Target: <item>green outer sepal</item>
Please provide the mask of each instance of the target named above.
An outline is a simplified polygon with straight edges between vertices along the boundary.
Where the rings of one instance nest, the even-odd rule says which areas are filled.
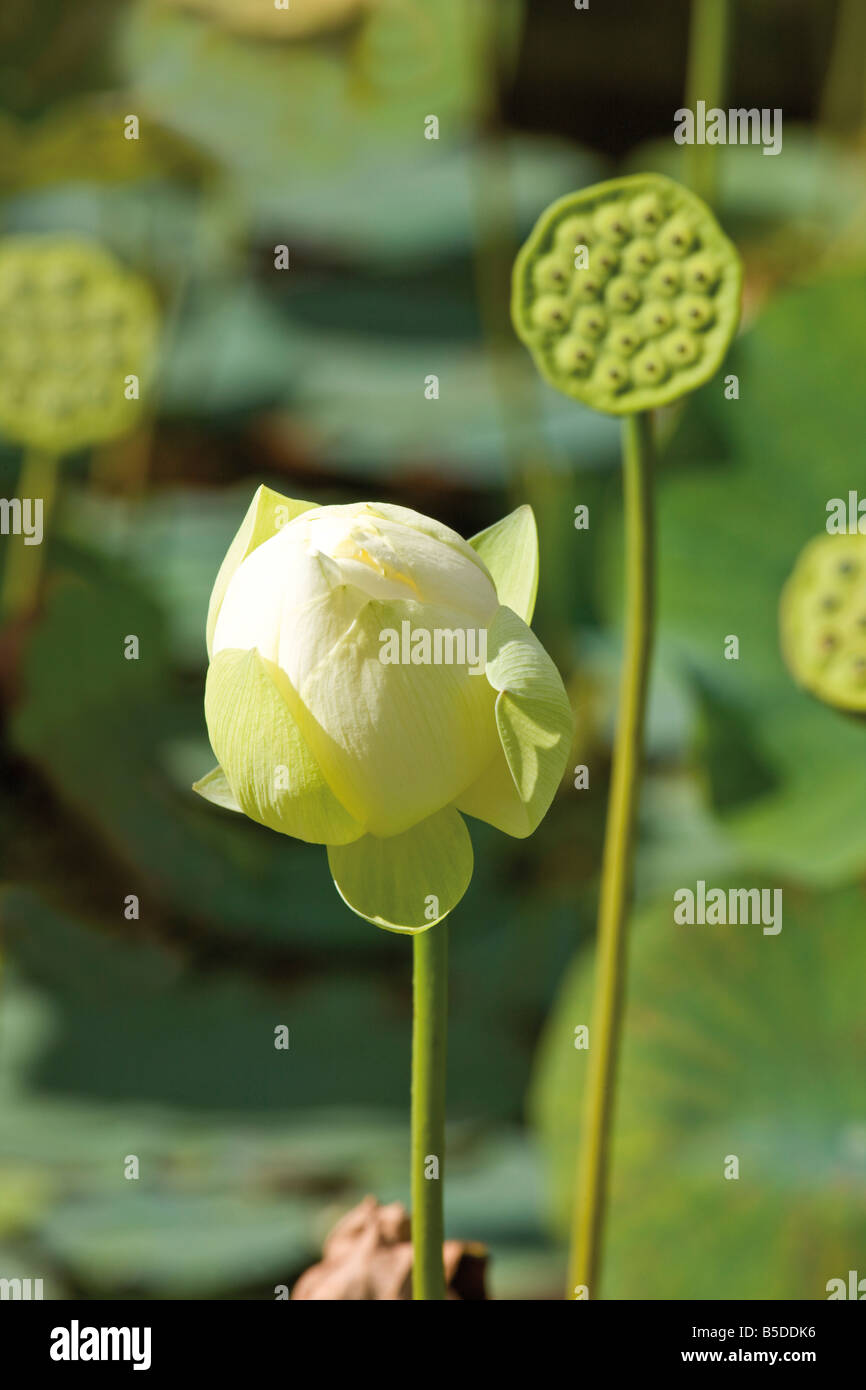
[[[539,576],[539,551],[537,529],[532,508],[524,504],[488,528],[472,537],[469,542],[484,562],[494,582],[500,603],[511,609],[527,624],[531,622],[537,595]]]

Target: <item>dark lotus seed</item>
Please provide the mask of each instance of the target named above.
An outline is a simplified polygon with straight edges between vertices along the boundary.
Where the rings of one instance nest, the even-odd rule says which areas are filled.
[[[598,375],[609,388],[616,392],[621,391],[628,383],[629,378],[628,371],[625,363],[615,358],[608,357],[599,364]]]
[[[614,352],[621,356],[629,356],[642,344],[642,337],[630,327],[624,327],[612,332],[610,339],[610,345]]]
[[[633,274],[645,273],[657,262],[658,256],[653,244],[647,239],[639,238],[630,244],[624,251],[624,265],[626,270]]]
[[[552,330],[563,326],[565,322],[565,310],[563,300],[556,296],[548,295],[540,297],[532,307],[532,314],[533,322],[537,328]]]
[[[693,329],[703,329],[713,322],[714,312],[710,303],[706,300],[697,296],[687,296],[676,305],[676,312],[678,320],[687,327]]]
[[[595,216],[595,226],[600,236],[604,239],[619,244],[625,241],[630,235],[630,230],[618,205],[602,207]]]
[[[823,611],[828,612],[832,612],[839,608],[840,602],[838,596],[828,594],[821,599],[820,606]]]
[[[843,575],[850,576],[856,572],[856,565],[851,559],[845,559],[840,562],[838,566],[838,572]]]
[[[579,312],[575,321],[575,327],[579,333],[595,339],[603,335],[607,326],[607,319],[599,307],[588,307]]]
[[[533,283],[537,289],[546,290],[566,289],[570,274],[570,268],[563,257],[553,254],[540,259],[533,269]]]
[[[659,244],[667,253],[677,256],[684,256],[692,247],[694,240],[694,234],[692,226],[688,219],[679,215],[672,218],[659,234]]]
[[[648,230],[656,228],[661,224],[664,214],[660,200],[656,194],[648,193],[635,198],[630,205],[630,212],[632,224],[637,231]]]
[[[832,651],[837,645],[837,640],[834,634],[830,633],[824,633],[820,640],[820,646],[823,651]]]
[[[641,291],[636,281],[626,276],[619,276],[612,280],[608,286],[607,293],[607,301],[614,308],[629,312],[641,302]]]
[[[595,356],[593,349],[581,339],[574,335],[565,336],[557,343],[554,353],[554,358],[557,366],[563,371],[573,373],[586,374],[593,363]]]
[[[719,278],[717,265],[712,257],[703,254],[699,254],[690,258],[684,269],[685,282],[688,288],[697,291],[708,291],[715,286]]]
[[[591,224],[588,217],[580,216],[572,216],[563,220],[556,229],[555,240],[557,245],[573,257],[576,246],[584,245],[590,246],[593,239]]]
[[[635,360],[633,367],[635,378],[647,385],[663,381],[668,375],[668,368],[660,353],[654,349],[648,349],[641,353]]]
[[[701,351],[699,342],[688,332],[683,329],[670,335],[662,345],[662,349],[667,359],[673,366],[682,367],[690,365],[697,359]]]
[[[615,251],[609,246],[603,245],[598,251],[593,253],[592,258],[593,267],[604,272],[610,274],[617,269],[619,262],[619,257]]]
[[[642,315],[642,325],[648,334],[655,336],[665,332],[673,326],[673,315],[669,306],[659,300],[647,305]]]
[[[652,293],[670,297],[680,289],[681,283],[681,275],[677,266],[672,263],[661,263],[650,277],[648,284]]]
[[[574,298],[581,302],[586,302],[596,299],[602,291],[602,280],[591,271],[581,271],[574,278]]]

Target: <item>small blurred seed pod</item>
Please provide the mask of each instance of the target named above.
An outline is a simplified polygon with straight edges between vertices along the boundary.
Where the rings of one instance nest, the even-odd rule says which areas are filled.
[[[821,534],[805,545],[783,590],[780,603],[780,645],[785,662],[796,683],[825,703],[848,712],[866,714],[866,534]]]
[[[124,435],[138,423],[155,363],[159,311],[149,286],[96,245],[68,237],[13,237],[0,242],[0,339],[11,345],[0,380],[0,433],[11,441],[59,455]],[[126,386],[131,377],[137,378],[137,391]]]

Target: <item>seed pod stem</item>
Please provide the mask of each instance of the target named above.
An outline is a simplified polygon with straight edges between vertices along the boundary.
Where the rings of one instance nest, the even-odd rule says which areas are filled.
[[[587,1085],[575,1206],[568,1295],[573,1298],[576,1286],[586,1286],[591,1297],[597,1297],[618,1051],[622,1020],[627,948],[627,923],[631,891],[636,811],[640,781],[647,689],[652,650],[654,602],[653,443],[651,413],[642,411],[623,420],[623,474],[625,525],[625,648],[620,680],[619,705],[602,867]]]
[[[7,556],[0,589],[0,611],[4,619],[24,616],[34,608],[38,599],[43,567],[43,536],[39,544],[25,544],[23,535],[7,539]],[[22,464],[18,488],[18,493],[23,505],[25,499],[41,501],[42,509],[41,531],[46,531],[52,511],[57,488],[60,460],[58,454],[33,447],[26,450]]]
[[[729,7],[733,0],[692,0],[685,101],[688,108],[695,110],[698,100],[705,101],[707,109],[723,105],[728,62],[730,18]],[[718,204],[718,148],[712,145],[696,143],[686,147],[687,160],[686,183],[713,208]]]

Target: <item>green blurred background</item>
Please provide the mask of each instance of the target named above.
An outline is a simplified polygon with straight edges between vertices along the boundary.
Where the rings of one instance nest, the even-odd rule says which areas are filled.
[[[565,400],[536,379],[509,326],[508,279],[514,250],[549,200],[612,173],[651,168],[689,180],[672,115],[686,100],[689,3],[594,0],[586,13],[561,0],[388,0],[350,5],[336,28],[286,37],[265,0],[3,2],[0,6],[0,236],[64,232],[93,239],[149,283],[161,307],[160,369],[135,432],[64,460],[34,603],[8,616],[0,638],[4,722],[0,1153],[0,1277],[44,1277],[46,1297],[269,1298],[316,1258],[325,1231],[363,1194],[407,1201],[410,947],[348,913],[332,888],[323,853],[200,803],[188,786],[212,764],[202,713],[206,601],[221,558],[258,483],[323,504],[378,497],[427,511],[469,536],[524,500],[537,510],[543,562],[536,628],[564,671],[579,717],[572,765],[590,766],[590,790],[564,788],[535,837],[517,842],[473,822],[476,876],[452,923],[447,1233],[489,1244],[495,1298],[558,1298],[585,1055],[573,1048],[574,1027],[587,1019],[591,945],[619,654],[620,508],[617,423]],[[740,376],[739,400],[725,400],[721,377],[658,419],[660,612],[639,845],[632,965],[620,1092],[605,1294],[620,1298],[825,1298],[826,1281],[866,1267],[866,938],[866,728],[805,697],[789,680],[777,651],[777,595],[802,545],[824,526],[826,502],[865,482],[862,346],[866,311],[866,9],[859,0],[736,0],[725,105],[783,108],[784,152],[767,159],[756,146],[718,149],[719,216],[747,265],[743,328],[723,370]],[[696,881],[784,888],[784,930],[673,928],[671,893]],[[0,437],[0,492],[16,496],[22,451]],[[724,1155],[740,1156],[740,1182],[722,1179]],[[740,636],[740,661],[722,659],[726,634]],[[140,1157],[140,1181],[123,1179],[125,1155]],[[140,637],[140,660],[123,660],[125,635]],[[122,138],[127,114],[140,117],[139,141]],[[288,1053],[272,1046],[277,1025],[291,1029]],[[291,269],[274,269],[276,245],[289,246]],[[589,531],[572,524],[579,503],[590,506]],[[423,138],[428,114],[439,117],[439,141]],[[424,399],[427,375],[439,376],[440,399]],[[140,897],[139,920],[123,916],[127,895]],[[298,23],[318,7],[292,0]]]

